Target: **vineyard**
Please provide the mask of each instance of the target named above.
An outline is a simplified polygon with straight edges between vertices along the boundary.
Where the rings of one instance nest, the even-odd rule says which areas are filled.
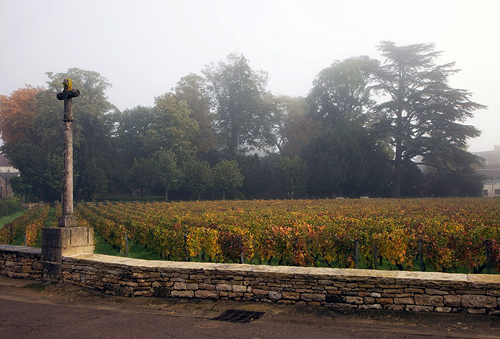
[[[42,205],[37,205],[21,216],[11,222],[4,225],[0,230],[0,243],[10,243],[20,237],[24,237],[24,243],[28,246],[34,246],[39,238],[42,229],[45,225],[46,220],[48,219],[50,207],[47,203]]]
[[[429,270],[445,272],[500,272],[500,199],[421,199],[405,200],[365,199],[358,200],[236,201],[161,203],[123,203],[79,204],[74,208],[80,224],[93,226],[96,234],[117,249],[126,252],[127,241],[140,244],[152,252],[168,260],[183,260],[333,267],[352,267],[375,268],[387,266],[407,270]],[[40,212],[23,215],[27,225],[40,225],[40,220],[49,214],[40,206]],[[59,205],[56,215],[61,213]],[[18,225],[11,229],[22,229]]]

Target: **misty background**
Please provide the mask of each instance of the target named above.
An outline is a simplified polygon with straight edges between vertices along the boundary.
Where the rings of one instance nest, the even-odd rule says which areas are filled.
[[[244,54],[253,70],[262,70],[268,73],[268,88],[274,95],[307,96],[316,75],[335,61],[362,55],[382,60],[375,46],[382,40],[394,41],[398,45],[435,42],[437,51],[444,51],[436,63],[456,62],[459,73],[450,77],[450,87],[466,89],[472,93],[472,100],[489,108],[475,112],[475,117],[466,122],[482,131],[481,136],[468,141],[470,152],[491,150],[495,144],[500,144],[498,129],[500,122],[497,82],[500,75],[498,34],[500,27],[498,17],[500,2],[493,0],[463,1],[330,1],[149,1],[87,1],[80,3],[61,1],[14,1],[0,0],[0,42],[3,51],[0,55],[0,95],[8,95],[27,84],[43,87],[47,80],[46,72],[60,73],[74,67],[98,72],[113,85],[106,90],[107,99],[120,110],[130,109],[138,105],[153,106],[155,97],[171,90],[182,77],[190,73],[200,74],[205,65],[224,59],[231,52]]]

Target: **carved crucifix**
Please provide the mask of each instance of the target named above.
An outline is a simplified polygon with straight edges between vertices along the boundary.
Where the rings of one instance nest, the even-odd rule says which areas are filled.
[[[57,100],[64,100],[64,116],[63,120],[65,124],[64,139],[65,144],[64,155],[64,167],[63,190],[63,213],[62,217],[58,219],[58,226],[63,227],[68,227],[77,226],[77,221],[73,213],[73,125],[72,98],[78,97],[80,94],[80,90],[72,88],[72,80],[68,78],[63,81],[64,88],[63,92],[57,94]]]

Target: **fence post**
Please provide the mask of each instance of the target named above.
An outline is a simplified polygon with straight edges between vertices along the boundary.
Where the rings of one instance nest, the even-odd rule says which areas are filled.
[[[245,259],[243,249],[243,245],[242,240],[240,235],[239,240],[240,256],[240,264],[244,264],[245,263]]]
[[[425,271],[425,266],[423,258],[423,241],[421,237],[418,241],[418,245],[419,259],[420,267],[421,271]]]
[[[486,263],[486,273],[489,274],[491,273],[490,262],[490,253],[489,244],[489,240],[487,240],[485,241],[485,245]]]
[[[27,239],[28,237],[26,232],[25,231],[24,238],[24,246],[27,246]]]
[[[359,249],[359,241],[357,238],[355,241],[355,262],[354,264],[356,265],[353,267],[357,269],[358,267]]]
[[[374,242],[374,268],[377,269],[378,269],[378,255],[377,251],[378,252],[377,244],[378,243]]]
[[[184,238],[184,261],[189,261],[188,251],[187,246],[187,239],[188,237],[185,233]]]
[[[128,235],[129,234],[125,233],[125,256],[128,257],[129,255],[129,250]]]

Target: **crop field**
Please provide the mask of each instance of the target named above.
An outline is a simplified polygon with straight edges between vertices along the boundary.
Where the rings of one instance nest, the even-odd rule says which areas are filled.
[[[422,269],[418,260],[419,241],[424,264],[427,270],[451,272],[459,271],[482,272],[488,267],[498,270],[500,266],[500,199],[424,199],[398,200],[372,199],[366,200],[232,201],[202,202],[154,203],[79,204],[76,209],[80,219],[93,226],[98,234],[115,247],[124,250],[126,233],[131,241],[142,244],[151,251],[169,260],[187,260],[313,266],[354,267],[357,247],[359,267],[374,268],[385,263],[398,269]]]
[[[185,260],[214,262],[333,267],[348,267],[438,271],[445,272],[500,273],[500,199],[461,198],[457,199],[412,199],[312,200],[230,201],[127,203],[81,203],[74,207],[80,223],[94,227],[96,234],[124,254],[127,241],[144,246],[147,250],[167,260]],[[43,224],[42,219],[49,214],[42,207],[40,212],[32,213],[37,225]],[[60,205],[56,210],[56,215],[61,214]],[[30,214],[26,212],[23,219],[28,219]],[[36,225],[28,220],[26,225]]]

